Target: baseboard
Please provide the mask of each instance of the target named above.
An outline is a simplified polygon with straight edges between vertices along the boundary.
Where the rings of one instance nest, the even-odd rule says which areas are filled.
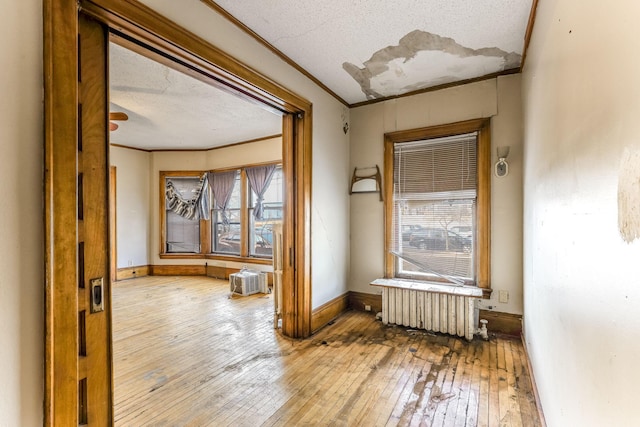
[[[150,275],[159,276],[205,276],[207,272],[205,265],[151,265],[149,273]]]
[[[479,315],[480,319],[484,319],[488,321],[487,328],[491,333],[498,333],[520,337],[522,333],[522,316],[513,314],[486,310],[480,310]]]
[[[116,274],[116,281],[148,276],[199,276],[199,275],[228,280],[230,274],[239,272],[241,269],[215,266],[193,265],[143,265],[117,269]],[[268,274],[268,281],[269,285],[273,285],[273,274]]]
[[[530,377],[537,409],[539,417],[542,427],[546,427],[546,422],[543,411],[534,374],[531,363],[531,361],[524,334],[521,334],[521,339],[525,353],[526,358],[527,368],[529,372],[529,377]]]
[[[484,310],[480,310],[480,318],[488,320],[488,328],[490,332],[516,336],[520,336],[522,331],[522,316],[513,314]],[[351,291],[349,293],[349,308],[360,311],[366,311],[364,306],[370,306],[372,312],[376,313],[382,311],[382,296],[378,294],[373,294]]]
[[[206,266],[206,276],[226,280],[228,279],[230,274],[237,272],[240,269],[235,269],[219,266]]]
[[[373,294],[351,291],[349,293],[349,308],[360,311],[369,311],[365,310],[365,306],[370,306],[372,312],[377,313],[382,311],[382,296],[379,294]]]
[[[224,267],[218,266],[207,266],[206,271],[206,275],[209,277],[225,280],[229,279],[230,274],[236,273],[241,270],[237,268]],[[267,280],[269,285],[273,285],[273,274],[269,271],[267,275]]]
[[[319,307],[312,312],[311,327],[312,334],[336,318],[345,311],[347,310],[349,301],[349,292],[348,292],[328,302]]]
[[[150,265],[143,265],[141,266],[135,266],[117,269],[116,274],[115,280],[117,281],[135,278],[149,276]]]

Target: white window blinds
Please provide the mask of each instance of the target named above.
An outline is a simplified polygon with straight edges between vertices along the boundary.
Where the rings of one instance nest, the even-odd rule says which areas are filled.
[[[476,196],[476,133],[434,139],[396,144],[394,148],[394,193],[400,198],[410,199],[427,195],[432,199],[465,198]]]
[[[441,281],[449,277],[455,283],[472,283],[475,279],[473,268],[475,232],[475,215],[477,195],[477,132],[460,135],[394,144],[393,203],[393,236],[392,249],[414,262],[410,263],[401,258],[397,259],[396,276],[407,277]]]

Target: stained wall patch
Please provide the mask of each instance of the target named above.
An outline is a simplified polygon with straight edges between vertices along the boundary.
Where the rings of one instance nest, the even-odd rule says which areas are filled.
[[[640,237],[640,151],[631,152],[629,149],[625,149],[623,153],[620,165],[618,187],[618,225],[621,236],[625,242],[630,243]]]

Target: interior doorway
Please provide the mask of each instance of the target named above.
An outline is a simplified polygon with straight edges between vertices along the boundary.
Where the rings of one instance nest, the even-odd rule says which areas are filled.
[[[202,274],[225,278],[233,271],[245,267],[261,271],[270,270],[273,247],[273,226],[283,220],[283,202],[292,196],[283,192],[282,147],[283,113],[256,102],[250,102],[216,86],[214,81],[203,75],[196,79],[180,64],[161,57],[144,47],[112,33],[109,45],[109,69],[110,163],[118,168],[121,183],[118,193],[117,269],[116,279],[139,277],[149,274]],[[194,212],[185,203],[193,203],[201,208]]]
[[[92,378],[108,378],[111,374],[108,362],[86,367],[82,340],[88,336],[108,353],[109,327],[87,334],[80,329],[83,312],[78,312],[79,295],[90,295],[93,302],[102,302],[102,292],[109,293],[109,281],[80,276],[78,265],[84,262],[82,244],[87,233],[77,231],[83,224],[79,209],[82,204],[82,170],[92,170],[97,159],[77,152],[86,131],[81,122],[85,120],[80,107],[68,100],[80,99],[79,94],[88,95],[81,89],[80,76],[84,59],[80,54],[78,31],[80,16],[96,23],[97,33],[116,34],[134,44],[142,43],[158,56],[179,64],[195,76],[205,77],[248,101],[260,104],[283,113],[283,140],[282,161],[286,193],[291,195],[284,208],[285,225],[284,229],[283,310],[282,333],[292,337],[304,337],[310,334],[311,310],[310,245],[311,131],[311,106],[309,102],[273,82],[137,2],[115,2],[108,0],[69,2],[62,0],[48,0],[44,2],[45,15],[45,123],[46,273],[45,408],[46,425],[76,425],[89,419],[97,420],[93,414],[110,414],[110,398],[94,403],[84,397],[91,394]],[[106,109],[99,109],[93,129],[104,141],[108,126]],[[100,167],[104,169],[104,191],[108,188],[109,175],[106,161]],[[98,255],[107,259],[109,250],[106,245]],[[106,76],[106,66],[91,77]],[[111,422],[108,416],[99,419],[107,425]],[[80,366],[86,374],[82,380],[79,376]],[[85,280],[90,286],[91,293],[85,292]],[[108,315],[110,308],[108,304],[104,309]]]

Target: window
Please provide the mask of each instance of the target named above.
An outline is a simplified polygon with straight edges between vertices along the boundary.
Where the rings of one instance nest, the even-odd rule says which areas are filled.
[[[386,276],[391,277],[479,286],[489,291],[489,181],[490,175],[489,152],[489,125],[487,120],[477,120],[442,126],[385,134],[385,216]]]
[[[259,203],[258,196],[250,184],[247,175],[247,168],[239,169],[228,206],[225,212],[215,208],[216,204],[215,193],[212,214],[212,245],[214,253],[222,253],[261,258],[272,258],[272,230],[274,221],[282,221],[283,193],[282,167],[277,164],[263,193],[261,215],[257,219],[255,214],[257,203]]]
[[[163,225],[161,258],[221,258],[228,257],[255,262],[266,262],[272,258],[272,232],[274,222],[283,220],[283,175],[281,165],[270,166],[260,165],[219,172],[215,171],[208,174],[210,193],[210,217],[206,219],[187,219],[169,209],[166,192],[169,185],[185,200],[190,200],[196,192],[205,171],[175,172],[161,172],[161,189],[164,202],[161,221]],[[252,169],[263,168],[272,172],[260,182],[254,184],[259,187],[263,184],[261,200],[251,186],[247,171]],[[218,192],[223,197],[228,193],[226,207],[223,200],[216,200],[214,180],[220,175],[226,175],[217,182],[222,185]],[[255,211],[258,206],[262,208],[257,218]]]
[[[200,241],[200,222],[199,218],[189,219],[176,213],[170,209],[165,199],[165,213],[164,211],[166,237],[164,241],[164,252],[169,253],[200,253],[201,248]],[[190,200],[199,190],[202,183],[200,179],[202,174],[194,176],[164,176],[161,181],[165,190],[170,187],[184,200]],[[166,194],[163,190],[163,198]]]
[[[237,170],[236,176],[233,184],[229,201],[225,210],[217,207],[223,205],[213,194],[212,212],[211,216],[212,222],[212,252],[223,253],[237,255],[241,255],[241,214],[242,204],[241,171]]]
[[[264,193],[262,203],[263,207],[261,219],[255,217],[255,208],[258,198],[256,192],[252,189],[250,193],[248,218],[250,222],[249,231],[249,247],[251,256],[272,256],[273,232],[273,225],[274,221],[281,221],[283,216],[283,178],[281,166],[278,166],[273,173],[271,180]]]

